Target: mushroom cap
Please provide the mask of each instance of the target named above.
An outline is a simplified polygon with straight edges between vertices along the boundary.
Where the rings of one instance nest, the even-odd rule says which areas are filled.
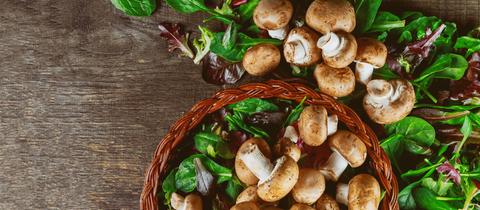
[[[272,30],[279,29],[283,27],[287,26],[293,14],[293,7],[292,3],[288,0],[261,0],[258,4],[254,11],[253,16],[254,21],[257,26],[262,29],[268,30]]]
[[[299,135],[307,145],[314,146],[318,146],[322,144],[326,140],[327,136],[327,124],[328,114],[326,109],[322,106],[309,106],[304,108],[304,109],[300,115],[298,122]]]
[[[339,53],[335,56],[330,57],[323,54],[322,55],[324,63],[334,68],[342,68],[346,67],[352,63],[355,59],[357,52],[357,43],[355,37],[349,33],[344,32],[342,31],[338,31],[340,32],[335,32],[337,35],[344,38],[344,46]]]
[[[319,35],[314,31],[306,27],[298,27],[291,30],[284,44],[284,55],[287,62],[299,66],[309,66],[314,64],[318,62],[321,58],[321,49],[317,47],[317,40],[319,39]],[[306,50],[304,58],[300,61],[295,58],[295,54],[300,53],[295,49],[297,49],[296,45],[297,41],[301,43],[305,47],[302,47]]]
[[[388,81],[380,80],[371,80],[367,85],[367,93],[363,100],[363,106],[365,111],[370,118],[375,122],[379,124],[390,124],[398,121],[402,119],[408,115],[412,110],[414,106],[416,99],[415,93],[414,89],[412,85],[409,81],[400,79]],[[385,102],[379,103],[374,102],[374,95],[381,96],[385,95],[386,89],[387,87],[393,91],[393,95],[388,103]]]
[[[321,172],[317,170],[309,168],[300,169],[298,181],[297,182],[292,190],[292,196],[296,202],[310,205],[314,203],[318,200],[325,190],[325,179]]]
[[[352,32],[354,29],[356,24],[355,13],[353,6],[346,0],[314,0],[310,5],[306,13],[306,22],[310,27],[319,32],[323,34],[330,32],[341,31]]]
[[[367,149],[365,144],[353,133],[349,131],[345,130],[341,130],[330,136],[328,140],[329,146],[332,150],[337,152],[343,156],[348,162],[351,167],[355,168],[361,166],[365,162],[367,155]]]
[[[388,53],[387,48],[384,43],[372,38],[358,38],[357,41],[357,52],[355,60],[357,62],[361,62],[370,64],[376,68],[380,68],[384,66],[385,65]]]
[[[202,198],[198,195],[194,194],[190,194],[185,197],[185,206],[184,210],[201,210],[203,209]]]
[[[349,181],[348,203],[348,208],[351,209],[377,210],[380,202],[381,195],[381,191],[380,186],[377,180],[373,176],[366,174],[357,175]]]
[[[251,201],[258,202],[260,199],[257,194],[257,187],[254,185],[250,186],[249,186],[245,189],[238,195],[236,200],[236,204],[244,202],[249,202]]]
[[[292,205],[290,209],[291,210],[315,210],[314,208],[304,204],[297,204],[299,203]]]
[[[288,138],[281,138],[274,147],[274,152],[277,157],[279,157],[283,155],[286,155],[290,157],[297,162],[300,158],[301,154],[301,151],[299,147],[295,144]]]
[[[262,210],[281,210],[283,209],[273,206],[269,206],[265,207],[262,207]]]
[[[288,156],[283,156],[276,160],[275,167],[270,176],[266,181],[258,185],[257,193],[262,200],[269,202],[274,202],[279,200],[286,196],[293,188],[298,179],[299,173],[299,168],[297,164],[293,159]]]
[[[329,195],[325,193],[317,200],[316,205],[316,209],[319,210],[340,210],[339,204],[338,204],[334,198]]]
[[[250,201],[252,202],[245,202],[239,203],[230,208],[230,210],[260,210],[260,208],[258,204],[257,203]]]
[[[240,154],[241,154],[252,144],[256,144],[261,152],[268,158],[271,158],[271,152],[270,148],[268,144],[265,140],[257,138],[251,138],[243,143],[240,147],[235,157],[235,171],[237,176],[241,182],[248,186],[257,184],[259,180],[247,167],[240,158]]]
[[[314,77],[316,78],[320,91],[328,95],[335,97],[341,97],[346,96],[353,92],[355,88],[355,75],[353,71],[349,67],[341,68],[334,68],[324,64],[318,64],[314,72]]]
[[[278,66],[280,64],[281,56],[280,50],[273,44],[259,44],[252,47],[247,50],[243,58],[242,63],[243,66],[248,73],[255,76],[262,76],[267,74],[275,70]]]

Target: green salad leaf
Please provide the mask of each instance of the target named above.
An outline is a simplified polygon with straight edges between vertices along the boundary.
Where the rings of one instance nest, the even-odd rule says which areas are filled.
[[[364,33],[368,31],[372,26],[374,22],[382,2],[382,0],[356,0],[354,4],[355,11],[356,15],[356,26],[355,30],[360,33]]]
[[[194,137],[195,148],[200,152],[209,156],[213,158],[217,158],[217,155],[225,159],[230,159],[234,158],[234,154],[231,151],[229,147],[227,142],[226,142],[218,135],[212,132],[207,131],[204,131],[197,133]]]
[[[111,0],[112,4],[118,9],[122,11],[126,14],[132,16],[149,16],[153,13],[156,8],[156,0]]]
[[[415,82],[419,82],[428,78],[440,78],[445,79],[458,80],[462,78],[466,71],[468,67],[468,62],[463,56],[451,53],[445,54],[439,56],[432,65],[423,71],[418,78],[413,81]]]
[[[227,108],[231,109],[236,112],[239,112],[244,113],[249,115],[260,112],[269,112],[278,111],[279,107],[273,103],[269,101],[263,99],[257,98],[249,98],[234,104],[228,105]]]

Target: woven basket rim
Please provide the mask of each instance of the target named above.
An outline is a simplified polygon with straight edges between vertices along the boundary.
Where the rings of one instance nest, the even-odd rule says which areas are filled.
[[[384,210],[398,210],[398,184],[387,155],[380,146],[377,137],[370,127],[364,123],[361,119],[352,109],[345,105],[338,102],[333,98],[312,89],[303,84],[297,83],[289,83],[279,80],[271,80],[266,82],[245,84],[237,88],[232,88],[218,91],[213,97],[205,99],[197,103],[177,121],[172,125],[166,135],[160,141],[153,155],[153,157],[145,175],[144,187],[140,199],[140,209],[147,210],[158,210],[157,192],[161,184],[160,178],[165,177],[168,166],[167,163],[173,153],[171,151],[184,140],[189,131],[193,129],[202,121],[205,116],[214,112],[229,104],[232,104],[247,98],[279,98],[292,100],[299,102],[307,95],[306,104],[315,105],[321,105],[325,107],[329,114],[336,114],[341,122],[351,131],[359,136],[367,147],[367,152],[370,159],[370,168],[374,169],[376,177],[385,191],[385,195],[381,203],[380,208]]]

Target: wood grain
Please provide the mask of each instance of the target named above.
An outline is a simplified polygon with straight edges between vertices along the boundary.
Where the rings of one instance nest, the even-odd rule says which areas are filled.
[[[155,147],[172,122],[197,101],[212,94],[221,87],[206,84],[201,78],[200,68],[192,64],[191,60],[166,53],[165,42],[158,36],[157,23],[164,21],[185,23],[191,31],[202,21],[201,15],[179,15],[162,4],[153,17],[145,18],[127,17],[113,8],[108,0],[35,0],[0,1],[0,209],[137,209],[139,196],[143,182],[143,175]],[[480,3],[475,0],[406,0],[391,3],[422,10],[429,14],[436,15],[460,22],[459,26],[477,25],[480,21]]]

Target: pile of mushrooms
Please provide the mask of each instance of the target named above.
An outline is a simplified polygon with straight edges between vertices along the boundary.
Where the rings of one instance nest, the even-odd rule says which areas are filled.
[[[355,11],[351,3],[346,0],[314,0],[307,9],[305,17],[305,24],[292,26],[293,9],[292,2],[288,0],[261,0],[255,9],[253,17],[255,24],[261,29],[267,30],[269,35],[273,38],[283,40],[283,50],[271,44],[260,44],[247,50],[242,63],[247,72],[253,75],[260,76],[265,75],[275,70],[282,61],[282,53],[285,62],[293,66],[304,67],[315,67],[314,77],[318,84],[319,91],[336,98],[350,95],[355,89],[356,85],[364,85],[367,89],[367,93],[364,98],[363,106],[368,116],[375,122],[381,124],[386,124],[398,121],[409,114],[413,108],[415,97],[414,90],[411,84],[405,80],[383,81],[376,80],[371,82],[373,72],[385,65],[387,57],[387,48],[385,44],[375,39],[363,37],[354,37],[351,33],[356,27]]]

